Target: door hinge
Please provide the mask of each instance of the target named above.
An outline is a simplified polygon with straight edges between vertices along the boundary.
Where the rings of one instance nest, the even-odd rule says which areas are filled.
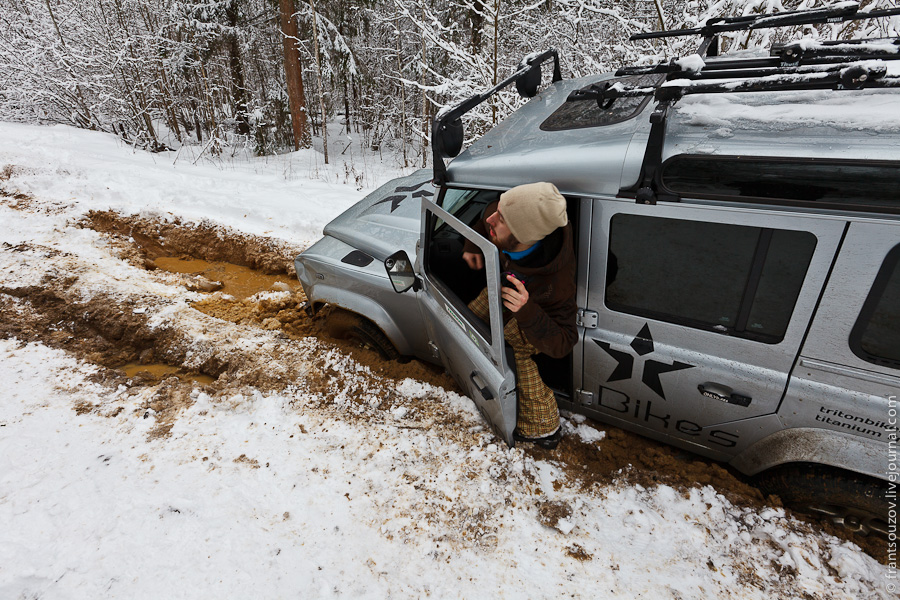
[[[585,309],[578,309],[576,320],[577,325],[586,329],[594,329],[598,327],[599,319],[599,315],[596,311]]]
[[[593,404],[593,393],[579,388],[576,392],[576,402],[581,405],[585,406],[589,406]]]

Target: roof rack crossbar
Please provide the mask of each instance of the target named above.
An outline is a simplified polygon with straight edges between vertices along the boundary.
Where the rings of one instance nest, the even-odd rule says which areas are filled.
[[[703,26],[676,30],[639,33],[630,36],[631,41],[672,37],[680,37],[698,35],[709,37],[725,32],[789,26],[809,25],[831,23],[886,17],[900,14],[900,7],[861,13],[859,4],[855,2],[844,2],[833,6],[824,8],[745,16],[709,19]]]
[[[761,68],[832,64],[842,62],[874,59],[883,60],[900,60],[900,48],[893,49],[889,46],[900,46],[900,39],[889,39],[889,43],[883,43],[876,47],[861,49],[859,44],[837,45],[819,48],[805,48],[799,43],[773,46],[772,56],[749,59],[718,60],[705,64],[701,72],[707,73],[730,69],[752,70]],[[675,61],[653,65],[624,67],[617,70],[615,76],[626,76],[656,74],[678,74],[690,75],[693,71],[686,70]],[[860,43],[865,40],[853,40]]]
[[[623,86],[611,86],[606,82],[601,86],[594,85],[588,90],[578,90],[572,93],[567,100],[572,101],[595,99],[602,108],[608,108],[616,97],[635,97],[653,94],[658,103],[650,117],[651,128],[638,179],[634,185],[620,190],[619,197],[634,198],[638,204],[656,204],[657,200],[678,201],[680,197],[664,193],[660,171],[668,117],[672,105],[685,95],[696,94],[812,90],[847,90],[877,88],[900,88],[900,77],[886,75],[886,66],[867,62],[851,63],[819,72],[793,74],[785,73],[763,77],[739,79],[735,81],[715,82],[683,80],[685,84],[669,82],[657,88],[649,87],[628,89]]]
[[[606,81],[600,85],[594,84],[587,89],[575,90],[566,99],[570,102],[595,100],[601,108],[608,109],[617,98],[653,96],[659,101],[665,100],[676,101],[685,95],[719,93],[809,90],[854,90],[866,88],[889,88],[900,87],[900,77],[886,75],[888,69],[883,65],[869,61],[860,61],[824,67],[796,67],[761,69],[750,71],[729,71],[704,73],[684,73],[682,77],[668,81],[660,86],[630,87],[620,84],[611,85]],[[710,83],[709,79],[729,79]]]
[[[463,135],[461,117],[509,85],[515,82],[519,95],[528,98],[535,96],[541,80],[541,63],[553,58],[553,69],[552,82],[562,81],[558,51],[553,47],[541,53],[530,54],[524,57],[513,74],[486,91],[474,95],[451,108],[443,109],[434,117],[431,136],[433,159],[433,182],[435,186],[443,185],[446,181],[446,166],[443,159],[457,156],[462,149]]]
[[[867,88],[900,88],[900,76],[890,75],[884,61],[900,59],[900,38],[878,38],[844,41],[802,41],[773,46],[770,51],[772,56],[746,59],[714,59],[707,62],[673,60],[668,63],[619,69],[617,77],[665,73],[666,81],[660,85],[644,86],[607,81],[570,93],[567,102],[596,101],[599,108],[606,110],[612,107],[617,98],[654,96],[657,104],[650,117],[651,127],[638,178],[634,185],[620,189],[618,197],[633,198],[641,204],[655,204],[658,200],[679,201],[680,196],[666,190],[661,177],[662,156],[668,119],[672,106],[685,95],[698,94],[808,90],[855,90]],[[718,55],[718,35],[723,32],[752,30],[764,28],[835,23],[900,15],[900,7],[861,13],[859,2],[842,2],[825,8],[746,16],[710,19],[701,27],[686,29],[635,34],[631,40],[701,35],[703,39],[696,54],[712,57]]]

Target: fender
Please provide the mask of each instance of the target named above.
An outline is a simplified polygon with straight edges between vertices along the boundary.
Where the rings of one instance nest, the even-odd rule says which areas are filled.
[[[372,299],[368,297],[349,290],[324,284],[317,284],[308,291],[308,300],[314,304],[328,303],[358,314],[368,319],[381,329],[390,340],[401,355],[413,355],[414,351],[409,341],[383,306]]]
[[[841,432],[814,428],[792,428],[781,430],[754,443],[732,459],[729,464],[744,474],[755,475],[770,468],[786,463],[801,462],[811,462],[856,472],[880,479],[887,479],[887,461],[886,444]]]

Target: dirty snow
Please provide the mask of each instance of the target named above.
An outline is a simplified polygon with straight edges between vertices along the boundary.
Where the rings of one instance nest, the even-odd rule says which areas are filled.
[[[137,395],[96,381],[96,367],[41,344],[0,339],[0,378],[5,388],[0,418],[0,598],[375,598],[398,597],[469,598],[893,598],[889,570],[851,544],[801,527],[776,507],[762,511],[734,506],[709,486],[681,492],[672,488],[617,485],[584,491],[565,477],[558,463],[533,459],[520,449],[510,450],[488,432],[469,399],[411,379],[392,386],[392,410],[379,410],[386,391],[353,380],[364,368],[340,352],[318,348],[315,341],[297,342],[296,355],[314,357],[344,380],[332,379],[328,398],[298,382],[278,394],[249,389],[214,398],[198,387],[167,437],[148,437],[156,418]],[[188,293],[118,259],[95,231],[73,227],[76,219],[92,209],[214,223],[303,245],[319,236],[324,223],[367,193],[340,179],[344,166],[329,172],[302,167],[303,155],[210,164],[133,151],[109,136],[62,127],[43,128],[0,123],[0,167],[15,166],[0,191],[32,195],[31,208],[13,210],[0,194],[0,286],[8,289],[39,284],[44,270],[68,263],[77,268],[77,289],[136,295],[141,291],[178,301],[147,309],[158,328],[177,319],[188,321],[199,340],[212,320],[189,316]],[[458,417],[457,434],[441,435],[420,419],[419,405],[433,400]],[[250,351],[267,352],[275,341],[268,331],[233,340]],[[603,439],[585,420],[574,416],[563,425],[587,443]],[[369,164],[372,185],[393,174]],[[565,506],[559,518],[548,519],[542,507]],[[77,416],[74,407],[83,402],[100,407]],[[32,251],[12,253],[9,247],[29,243]],[[70,262],[53,262],[56,251]]]

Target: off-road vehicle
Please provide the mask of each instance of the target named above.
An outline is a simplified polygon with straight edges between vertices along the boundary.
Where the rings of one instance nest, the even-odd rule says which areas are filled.
[[[560,407],[727,463],[804,510],[821,513],[854,530],[887,534],[896,473],[897,399],[900,382],[900,100],[900,40],[892,38],[823,42],[806,39],[773,47],[768,55],[718,56],[718,33],[743,29],[837,22],[896,15],[900,9],[863,13],[855,3],[842,3],[834,8],[712,20],[700,28],[649,35],[701,35],[697,54],[662,64],[622,69],[616,73],[563,81],[555,50],[528,56],[512,77],[436,117],[432,136],[434,172],[421,171],[389,183],[328,224],[324,238],[295,259],[311,312],[331,304],[328,326],[333,334],[355,339],[391,358],[406,354],[445,366],[503,440],[512,445],[516,414],[515,366],[504,342],[497,249],[471,227],[499,193],[522,183],[550,181],[565,195],[576,236],[579,341],[567,359],[536,358],[545,381],[555,390]],[[462,115],[511,83],[530,101],[462,152]],[[490,323],[481,322],[466,305],[486,285],[491,299]],[[466,238],[483,250],[486,269],[472,272],[460,257]],[[542,63],[553,61],[552,83],[539,92]]]

